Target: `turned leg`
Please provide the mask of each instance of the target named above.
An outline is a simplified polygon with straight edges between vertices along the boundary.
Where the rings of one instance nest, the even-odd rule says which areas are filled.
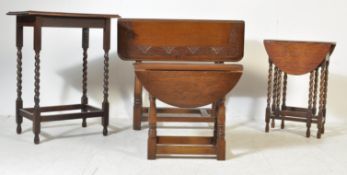
[[[275,116],[279,118],[281,116],[280,113],[280,105],[281,95],[282,75],[282,71],[278,69],[277,81],[276,92],[276,102],[275,100],[276,105],[275,112]]]
[[[216,144],[217,156],[217,160],[225,160],[225,123],[225,110],[224,99],[222,99],[218,104],[217,124],[217,140]]]
[[[34,40],[35,60],[35,69],[34,74],[35,78],[34,83],[35,88],[34,89],[34,100],[35,106],[34,104],[33,119],[33,131],[35,136],[34,137],[34,141],[35,145],[40,143],[40,138],[39,136],[41,127],[40,124],[41,120],[40,105],[40,60],[41,40],[41,32],[40,19],[36,19],[35,25],[34,28]]]
[[[319,68],[318,68],[313,72],[315,72],[314,79],[314,90],[313,94],[314,92],[313,99],[313,116],[316,116],[317,118],[317,138],[320,138],[322,133],[321,134],[322,122],[322,117],[320,115],[319,110],[317,113],[317,104],[318,88],[318,82],[319,72]]]
[[[319,100],[319,105],[317,123],[317,137],[318,139],[322,137],[321,136],[322,132],[321,133],[323,123],[322,122],[323,116],[323,112],[324,96],[324,92],[325,86],[324,88],[325,80],[325,66],[324,63],[321,67],[321,72],[320,83]]]
[[[313,116],[317,116],[317,138],[320,138],[321,136],[322,117],[319,112],[319,110],[317,115],[317,101],[318,87],[318,83],[319,69],[317,68],[314,72],[314,84],[313,101]]]
[[[134,95],[134,99],[133,116],[133,129],[136,130],[141,130],[141,126],[142,110],[142,85],[140,80],[135,76],[135,80]]]
[[[265,130],[265,132],[269,132],[269,126],[271,111],[271,98],[272,82],[273,66],[272,62],[271,62],[269,58],[269,62],[268,79],[267,96],[267,104],[265,118],[266,125]]]
[[[24,117],[20,116],[19,111],[22,107],[23,109],[22,90],[22,56],[23,38],[23,26],[21,26],[17,25],[16,32],[16,37],[17,55],[17,90],[16,109],[16,120],[17,126],[16,130],[17,134],[20,134],[22,131],[21,124],[23,120],[23,118]]]
[[[281,110],[284,110],[286,107],[286,100],[287,84],[287,73],[284,73],[283,77],[283,81],[282,94],[282,103]],[[285,121],[282,117],[281,123],[281,129],[284,129],[285,125]],[[285,116],[281,116],[283,117]]]
[[[278,89],[277,88],[279,72],[279,70],[275,65],[274,72],[274,76],[273,81],[274,79],[273,89],[272,98],[273,96],[273,101],[271,113],[274,113],[272,114],[276,115],[276,110],[277,92]],[[275,126],[275,118],[273,117],[271,121],[271,127],[274,128]]]
[[[82,33],[82,39],[83,57],[83,66],[82,73],[83,71],[82,87],[82,91],[81,104],[83,105],[82,110],[82,112],[86,112],[87,110],[86,105],[88,105],[87,88],[87,58],[88,56],[87,51],[89,47],[89,29],[87,28],[83,28]],[[87,126],[86,117],[83,117],[82,122],[82,127],[86,127]]]
[[[325,72],[324,70],[325,75],[324,90],[323,106],[322,115],[323,113],[323,122],[321,130],[322,134],[324,134],[325,130],[326,114],[326,109],[327,99],[327,95],[328,79],[329,61],[326,61],[325,68]]]
[[[321,134],[323,134],[325,129],[324,124],[325,126],[325,119],[326,111],[325,107],[326,103],[327,83],[327,71],[328,73],[327,66],[328,62],[325,62],[321,67],[320,87],[319,98],[319,104],[318,121],[318,125],[317,138],[321,138]]]
[[[148,149],[148,159],[151,160],[156,159],[156,155],[157,137],[157,116],[155,99],[154,97],[150,95],[150,104],[149,115],[149,119],[148,117],[149,124]]]
[[[310,75],[309,90],[308,104],[307,115],[307,120],[306,124],[307,126],[306,137],[310,137],[310,129],[312,121],[313,113],[312,106],[313,102],[314,80],[314,74],[315,74],[313,70],[311,73],[310,71]]]
[[[320,133],[323,134],[325,133],[325,128],[326,116],[325,118],[326,114],[325,110],[323,110],[322,113],[322,124],[320,129]]]
[[[108,133],[107,126],[108,128],[109,120],[109,104],[108,99],[109,93],[108,95],[109,85],[109,59],[110,39],[110,20],[108,19],[109,20],[105,20],[106,25],[105,25],[103,33],[104,34],[104,38],[103,39],[104,43],[103,45],[105,54],[104,55],[104,82],[103,89],[104,87],[103,93],[104,97],[103,101],[102,108],[104,114],[102,118],[103,131],[103,135],[106,136]]]
[[[318,85],[319,81],[318,83],[319,77],[319,68],[318,68],[313,72],[315,72],[314,77],[314,86],[313,103],[312,107],[313,105],[313,114],[314,116],[317,115],[317,105],[318,89]]]

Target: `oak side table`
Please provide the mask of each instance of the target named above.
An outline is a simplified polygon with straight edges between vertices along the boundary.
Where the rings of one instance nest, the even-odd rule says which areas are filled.
[[[244,21],[226,20],[209,20],[135,19],[123,18],[118,21],[118,56],[125,61],[134,61],[135,74],[134,109],[134,129],[141,129],[141,119],[147,119],[149,127],[147,145],[147,158],[151,160],[158,157],[175,155],[184,156],[193,156],[214,157],[218,160],[225,160],[226,151],[225,130],[225,95],[235,87],[243,72],[243,66],[239,64],[224,64],[224,62],[238,62],[243,58],[244,48],[244,31],[245,25]],[[174,135],[163,135],[157,131],[159,123],[165,122],[208,123],[213,124],[211,135],[188,136]],[[146,89],[149,94],[150,107],[146,108],[142,106],[142,89]],[[172,106],[168,108],[157,108],[156,103],[157,99]],[[199,108],[210,104],[210,108]]]
[[[269,124],[271,119],[271,127],[275,127],[275,119],[281,120],[281,130],[285,127],[285,122],[286,120],[306,123],[307,128],[306,137],[310,137],[311,131],[310,133],[311,123],[317,123],[317,138],[321,138],[321,135],[324,134],[326,117],[326,108],[327,92],[329,59],[336,45],[335,43],[331,42],[290,41],[276,40],[264,40],[264,44],[269,57],[268,84],[266,115],[266,126],[265,131],[269,133]],[[310,73],[309,84],[309,90],[307,108],[294,107],[286,105],[287,87],[287,75],[297,76]]]
[[[118,15],[98,14],[63,13],[60,12],[25,11],[18,12],[8,12],[7,15],[15,15],[17,19],[16,22],[16,35],[17,57],[17,87],[16,114],[17,132],[19,135],[22,131],[21,124],[24,117],[33,121],[33,131],[35,135],[34,140],[35,145],[40,143],[39,133],[40,135],[41,122],[75,119],[83,119],[82,126],[87,127],[86,118],[98,117],[102,117],[103,135],[106,136],[108,132],[107,128],[109,121],[109,109],[108,94],[109,62],[110,36],[110,24],[111,18],[115,18],[119,17]],[[83,67],[82,75],[83,75],[82,85],[83,93],[80,104],[49,106],[44,107],[40,106],[40,64],[41,36],[42,27],[49,27],[82,28]],[[88,104],[87,89],[87,50],[89,46],[89,28],[94,28],[103,29],[103,36],[104,62],[103,100],[101,109],[92,106]],[[23,108],[22,91],[22,52],[21,52],[23,45],[23,27],[33,27],[34,31],[35,70],[34,73],[34,101],[35,105],[31,108]],[[69,110],[81,110],[81,112],[75,112],[60,114],[44,114],[47,112],[68,111]]]

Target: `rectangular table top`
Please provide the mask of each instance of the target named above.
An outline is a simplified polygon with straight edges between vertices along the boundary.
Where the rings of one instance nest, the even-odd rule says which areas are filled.
[[[117,18],[121,17],[117,14],[99,14],[75,13],[57,12],[36,11],[34,11],[28,10],[30,11],[16,11],[8,12],[7,15],[24,16],[38,16],[57,17],[63,17],[80,18]]]

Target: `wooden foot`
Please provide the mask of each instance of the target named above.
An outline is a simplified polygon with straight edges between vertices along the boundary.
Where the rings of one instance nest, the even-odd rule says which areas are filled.
[[[19,125],[18,123],[17,128],[16,130],[17,134],[21,134],[22,130],[20,123]]]
[[[140,129],[141,131],[141,125],[135,124],[133,126],[133,130],[139,131]]]
[[[323,126],[322,119],[322,115],[320,112],[318,116],[317,127],[317,139],[320,139],[321,138],[322,130],[322,124]]]
[[[219,141],[217,141],[217,160],[223,160],[227,159],[225,157],[225,140],[223,139]]]
[[[103,130],[103,135],[106,136],[108,135],[108,131],[107,127],[104,127]]]
[[[156,142],[154,138],[149,138],[148,141],[148,154],[147,156],[148,160],[155,160],[156,158]]]
[[[271,128],[274,128],[275,126],[275,119],[272,119],[271,124]]]
[[[285,123],[283,119],[281,122],[281,129],[284,129],[285,127]]]
[[[39,117],[41,117],[37,115],[33,117],[35,118],[36,117],[33,122],[33,131],[35,136],[34,137],[34,142],[35,144],[39,144],[40,142],[40,138],[39,136],[41,128],[40,123],[38,120]]]
[[[306,137],[309,138],[311,133],[310,132],[310,128],[308,126],[306,133]]]
[[[321,137],[321,131],[319,129],[317,132],[317,139],[320,139]]]
[[[269,123],[266,123],[265,130],[266,133],[270,132],[269,131]]]
[[[19,100],[17,100],[16,103],[16,119],[17,127],[16,131],[18,135],[19,134],[22,132],[21,124],[23,120],[23,117],[19,115],[19,108],[20,110],[23,106],[23,103],[21,99]]]
[[[34,138],[34,142],[35,144],[39,144],[40,142],[40,138],[38,134],[35,134]]]
[[[265,132],[269,132],[269,128],[270,116],[270,110],[268,107],[266,110],[265,120],[266,124],[265,128]]]
[[[108,128],[107,130],[109,123],[109,104],[108,102],[104,102],[103,105],[102,110],[103,108],[104,114],[104,116],[102,118],[103,131],[103,135],[106,136],[108,135]]]
[[[82,125],[82,127],[87,127],[87,123],[85,118],[83,118]]]

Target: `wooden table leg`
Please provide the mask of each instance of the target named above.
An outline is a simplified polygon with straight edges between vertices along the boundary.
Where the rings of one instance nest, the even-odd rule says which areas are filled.
[[[139,79],[135,76],[134,96],[134,100],[133,115],[133,129],[136,130],[141,130],[141,126],[142,110],[142,84]]]
[[[19,111],[22,107],[23,109],[22,90],[22,56],[23,38],[23,26],[19,26],[17,23],[16,32],[16,37],[17,55],[17,90],[16,109],[16,120],[17,126],[16,130],[17,134],[20,134],[22,131],[21,124],[23,120],[23,118],[24,117],[20,116]]]
[[[225,123],[225,110],[224,99],[222,99],[221,101],[220,99],[218,106],[217,123],[217,140],[216,144],[217,156],[217,160],[225,160]]]
[[[324,130],[325,130],[324,126],[325,122],[325,108],[326,102],[327,84],[327,66],[328,68],[327,63],[326,61],[321,67],[320,87],[319,103],[318,122],[317,127],[318,129],[317,134],[317,138],[321,138],[321,134],[324,134]]]
[[[150,96],[150,100],[149,119],[149,127],[148,146],[148,151],[147,155],[149,160],[157,159],[156,158],[157,139],[157,116],[155,99],[156,98],[151,95]]]
[[[318,128],[317,134],[317,138],[321,138],[322,131],[321,133],[322,127],[323,111],[324,99],[325,85],[324,87],[325,81],[325,65],[324,63],[321,67],[321,71],[320,84],[319,101],[319,107],[317,123],[317,130]]]
[[[35,60],[35,78],[34,85],[35,83],[34,94],[34,100],[35,104],[34,107],[33,126],[33,131],[35,135],[34,138],[34,143],[39,145],[40,141],[40,140],[39,136],[41,127],[40,124],[41,120],[40,107],[40,60],[41,40],[41,29],[40,20],[39,17],[35,23],[34,30],[34,40]]]
[[[109,120],[109,104],[108,99],[109,93],[108,95],[109,83],[109,59],[110,39],[110,19],[106,19],[105,22],[105,26],[103,32],[104,37],[103,40],[104,41],[103,46],[105,54],[104,55],[104,84],[103,88],[104,88],[103,92],[104,96],[102,107],[102,109],[104,114],[102,118],[103,131],[103,135],[106,136],[108,133],[107,126],[108,128]]]
[[[310,129],[312,121],[313,113],[312,106],[313,102],[314,80],[314,74],[315,74],[313,70],[311,73],[310,71],[310,75],[309,90],[308,104],[307,115],[307,120],[306,124],[307,126],[306,137],[310,137]]]
[[[322,109],[323,117],[323,122],[321,130],[321,133],[324,134],[325,130],[326,115],[326,111],[327,97],[327,93],[328,81],[329,65],[329,61],[330,60],[326,61],[325,66],[325,72],[324,70],[325,75],[324,90],[323,105],[323,111]]]
[[[88,56],[87,51],[89,47],[89,28],[83,28],[82,31],[82,39],[83,57],[83,67],[82,72],[83,70],[82,90],[83,96],[82,94],[81,100],[81,104],[85,106],[83,106],[81,111],[84,112],[87,110],[85,105],[89,104],[88,103],[87,90],[87,74],[88,62],[87,58]],[[86,127],[87,125],[86,119],[84,116],[82,123],[82,127]]]
[[[319,68],[318,68],[313,72],[315,72],[314,77],[315,77],[314,80],[314,87],[313,102],[313,114],[316,115],[317,115],[317,105],[318,89],[318,85],[319,81],[318,83],[319,77]]]
[[[282,71],[278,69],[277,70],[277,81],[276,81],[277,83],[275,88],[276,90],[276,95],[275,93],[276,99],[274,102],[275,104],[275,114],[274,112],[275,117],[279,118],[280,116],[281,118],[280,112],[281,108],[280,110],[281,93],[282,77]]]
[[[272,113],[275,114],[276,112],[276,107],[277,91],[279,71],[277,67],[275,65],[274,72],[274,76],[273,80],[274,80],[273,86],[273,90],[272,88],[273,92],[272,95],[273,99],[272,108]],[[271,128],[274,128],[275,126],[275,118],[272,118],[271,123]]]
[[[273,65],[271,61],[270,60],[269,58],[269,66],[268,75],[267,92],[267,104],[265,118],[266,126],[265,128],[265,132],[269,132],[269,126],[271,111],[271,99],[272,83],[273,69]]]

